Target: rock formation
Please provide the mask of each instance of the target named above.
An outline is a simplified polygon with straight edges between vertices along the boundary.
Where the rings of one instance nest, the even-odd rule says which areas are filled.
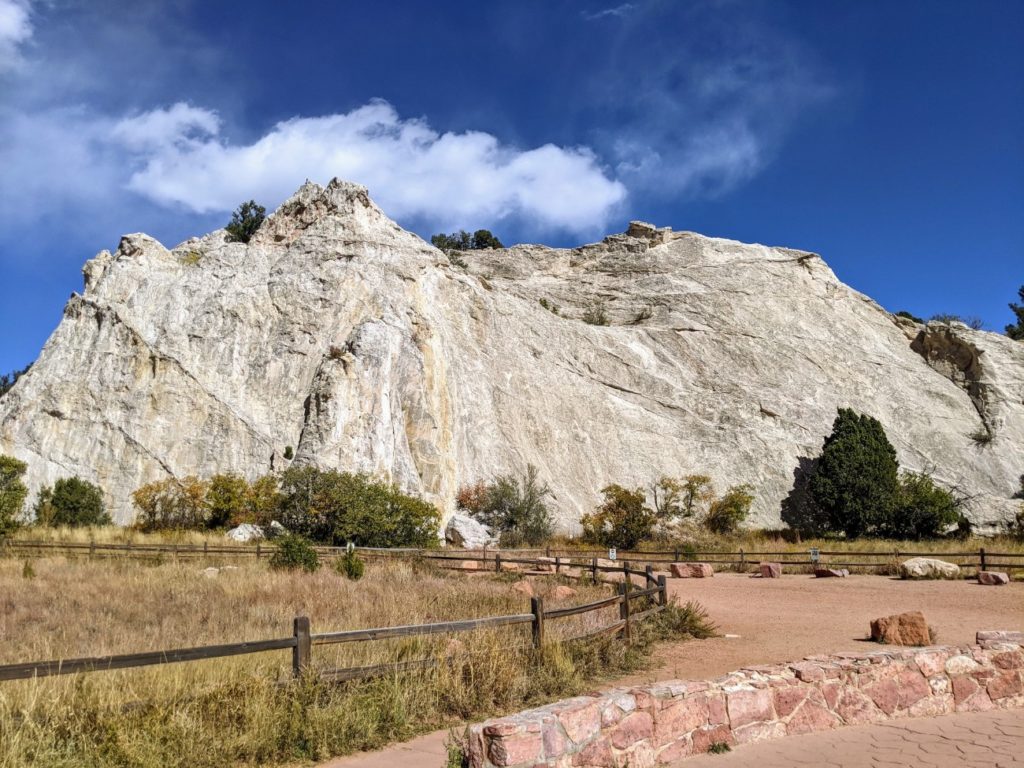
[[[646,486],[662,474],[709,473],[719,488],[750,482],[757,496],[750,524],[776,527],[799,460],[817,455],[840,405],[880,418],[906,468],[931,469],[939,480],[973,494],[969,515],[983,526],[1010,516],[1024,461],[1024,344],[958,324],[919,325],[894,316],[839,281],[817,254],[752,245],[633,223],[627,232],[572,250],[530,245],[460,254],[464,267],[387,218],[362,187],[337,181],[324,188],[309,182],[267,219],[249,244],[228,243],[222,230],[168,249],[144,234],[127,235],[114,253],[103,251],[84,266],[85,290],[69,299],[62,321],[28,374],[0,401],[0,450],[28,461],[31,489],[75,473],[102,486],[117,521],[131,520],[130,492],[146,481],[229,470],[254,477],[295,461],[382,474],[450,511],[459,485],[536,465],[552,489],[559,523],[570,532],[609,482]]]

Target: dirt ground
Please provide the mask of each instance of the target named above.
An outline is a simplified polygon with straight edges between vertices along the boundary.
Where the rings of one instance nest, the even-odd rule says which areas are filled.
[[[654,668],[615,684],[634,684],[674,678],[703,679],[718,676],[747,665],[792,661],[814,654],[877,648],[865,642],[872,618],[920,609],[938,636],[938,644],[973,644],[976,631],[986,629],[1024,630],[1024,581],[998,587],[983,586],[971,581],[907,581],[885,576],[855,575],[845,578],[818,579],[808,575],[785,575],[780,579],[762,579],[734,573],[720,573],[709,579],[669,579],[669,593],[683,602],[694,599],[703,605],[724,636],[708,640],[661,646],[655,653]]]

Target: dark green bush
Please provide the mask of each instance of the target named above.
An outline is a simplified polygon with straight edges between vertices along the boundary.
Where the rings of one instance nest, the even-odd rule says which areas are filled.
[[[605,546],[627,550],[635,548],[640,542],[650,537],[657,519],[653,510],[648,507],[643,489],[628,489],[614,484],[601,489],[605,499],[594,512],[584,515],[580,521],[583,528],[583,536],[585,540]]]
[[[350,580],[357,581],[363,577],[365,568],[364,562],[358,556],[354,550],[349,550],[335,561],[335,570]]]
[[[310,573],[317,571],[320,566],[319,557],[311,542],[302,536],[294,534],[285,534],[275,541],[277,548],[270,560],[270,567],[276,570],[303,570]]]
[[[7,534],[18,526],[24,503],[28,490],[22,479],[27,469],[27,464],[8,455],[0,455],[0,536]]]
[[[14,386],[18,379],[28,372],[31,367],[31,363],[23,369],[18,371],[14,371],[8,374],[0,375],[0,399]]]
[[[951,492],[937,485],[928,473],[906,472],[900,476],[899,494],[894,513],[879,526],[879,534],[887,538],[902,539],[915,539],[934,538],[943,534],[950,528],[959,524],[962,518],[957,500]]]
[[[920,324],[924,324],[925,322],[923,319],[905,310],[903,310],[896,313],[897,316],[909,319],[915,322]]]
[[[435,546],[438,542],[439,512],[434,506],[421,499],[404,494],[393,484],[372,479],[365,475],[322,470],[311,466],[292,466],[280,474],[280,494],[279,519],[288,530],[304,535],[314,541],[337,546],[352,543],[361,546],[388,547],[406,546],[417,547]]]
[[[104,507],[102,490],[94,484],[76,477],[58,479],[52,487],[45,487],[40,491],[35,507],[35,517],[37,524],[51,526],[83,527],[88,526],[109,525],[113,522]]]
[[[499,544],[504,547],[516,547],[524,544],[535,546],[542,544],[551,536],[553,528],[550,511],[545,500],[551,495],[550,487],[539,481],[537,469],[531,464],[520,478],[510,475],[501,476],[488,484],[479,484],[460,490],[459,505],[475,518],[499,534]]]
[[[599,303],[595,303],[586,309],[580,318],[586,323],[591,325],[604,326],[609,325],[609,319],[607,313],[603,304]]]
[[[488,230],[480,229],[471,235],[463,230],[449,234],[440,233],[431,236],[431,242],[436,248],[445,251],[496,249],[505,248],[500,240]]]
[[[258,205],[255,201],[251,200],[240,205],[232,215],[231,221],[225,228],[228,234],[228,240],[232,242],[248,243],[266,218],[266,212],[265,207]]]
[[[817,468],[809,483],[809,489],[815,504],[826,513],[830,530],[844,532],[849,539],[876,532],[880,524],[890,518],[896,508],[899,493],[898,466],[895,450],[889,442],[881,423],[869,416],[858,414],[849,409],[840,409],[831,433],[825,440]]]
[[[1024,341],[1024,286],[1021,286],[1017,294],[1021,300],[1021,304],[1010,303],[1009,307],[1014,314],[1016,319],[1015,324],[1008,324],[1005,328],[1006,334],[1012,339],[1020,341]]]

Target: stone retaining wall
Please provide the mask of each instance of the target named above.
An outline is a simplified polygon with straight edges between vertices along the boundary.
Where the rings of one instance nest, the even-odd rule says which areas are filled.
[[[707,751],[714,743],[738,744],[853,725],[911,717],[1024,706],[1024,634],[989,632],[978,634],[979,645],[961,647],[889,648],[872,652],[809,657],[797,663],[751,667],[707,682],[670,681],[639,688],[624,688],[573,699],[472,726],[467,733],[471,768],[607,768],[629,764],[630,768],[648,768]]]

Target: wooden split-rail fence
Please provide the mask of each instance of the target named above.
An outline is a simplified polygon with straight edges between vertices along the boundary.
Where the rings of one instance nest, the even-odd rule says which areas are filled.
[[[300,677],[313,669],[313,648],[319,646],[472,631],[491,628],[531,624],[532,647],[540,649],[548,642],[546,624],[550,621],[618,606],[619,618],[615,622],[573,637],[562,638],[561,643],[583,640],[603,635],[622,635],[627,643],[632,641],[635,624],[663,610],[668,604],[665,575],[656,576],[649,565],[645,570],[633,569],[627,561],[620,565],[595,568],[593,572],[613,572],[623,576],[614,596],[582,605],[546,610],[542,597],[532,597],[530,613],[469,619],[437,623],[313,633],[309,617],[301,616],[294,618],[292,636],[273,639],[148,652],[0,665],[0,681],[22,680],[49,676],[124,669],[228,657],[273,651],[290,650],[293,676]],[[333,681],[357,680],[393,673],[433,667],[443,663],[444,659],[426,658],[395,663],[315,671],[323,679]],[[519,558],[514,562],[548,570],[547,560]],[[645,599],[654,605],[637,612],[635,600]],[[645,589],[633,589],[632,581],[635,576],[645,581]],[[459,559],[465,561],[473,558],[463,555]],[[478,558],[477,562],[487,562],[486,558]]]
[[[756,567],[762,562],[776,562],[786,566],[809,568],[819,565],[838,568],[857,568],[892,573],[900,561],[916,557],[932,557],[955,563],[969,574],[978,570],[999,569],[1009,571],[1024,570],[1024,553],[992,552],[983,547],[976,550],[948,552],[929,552],[894,550],[857,551],[841,550],[820,550],[816,561],[809,552],[754,550],[723,551],[679,549],[620,551],[619,557],[633,562],[655,565],[681,561],[698,561],[742,571]],[[0,539],[0,556],[27,557],[58,555],[73,556],[195,560],[212,557],[267,558],[276,550],[272,540],[249,545],[185,544],[62,542]],[[558,560],[567,567],[586,567],[591,561],[605,559],[607,552],[600,550],[558,548],[480,551],[356,547],[360,554],[379,557],[415,557],[442,562],[480,559],[488,567],[495,567],[497,561],[513,564],[517,559],[543,556]],[[343,547],[317,546],[316,550],[322,557],[339,556],[347,550]]]

